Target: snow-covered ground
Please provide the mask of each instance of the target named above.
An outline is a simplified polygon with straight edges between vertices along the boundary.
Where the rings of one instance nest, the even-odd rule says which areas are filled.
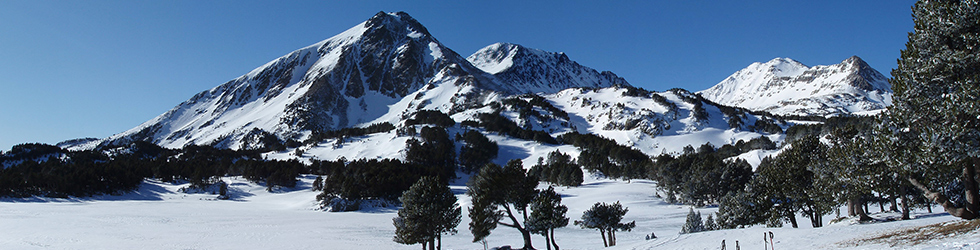
[[[215,200],[212,194],[187,194],[176,191],[187,184],[177,185],[147,180],[137,192],[122,195],[75,199],[0,199],[0,249],[418,249],[418,245],[401,245],[391,241],[394,230],[390,219],[395,216],[396,208],[373,208],[357,212],[324,212],[315,210],[315,193],[308,190],[314,176],[304,176],[296,189],[267,192],[263,186],[252,184],[239,177],[226,177],[233,200]],[[864,224],[841,223],[831,224],[823,228],[811,229],[802,217],[800,229],[756,227],[678,235],[689,207],[669,204],[654,196],[654,183],[643,180],[628,182],[588,178],[582,187],[556,189],[564,196],[563,204],[569,207],[568,215],[572,220],[579,219],[582,212],[596,202],[620,202],[630,210],[625,217],[626,221],[635,220],[637,227],[631,232],[617,233],[619,246],[610,249],[721,249],[721,240],[726,240],[730,250],[738,240],[742,249],[759,249],[763,243],[760,235],[764,232],[773,231],[777,249],[878,249],[888,247],[884,245],[852,245],[853,239],[869,238],[882,233],[911,227],[959,220],[944,213],[931,214],[915,213],[918,218],[910,221]],[[556,230],[557,241],[563,249],[604,249],[598,232],[570,226]],[[461,182],[451,187],[459,196],[464,212],[458,235],[444,237],[444,249],[484,249],[480,243],[471,243],[472,237],[467,228],[466,208],[471,203]],[[980,237],[974,233],[912,246],[900,245],[895,248],[908,249],[980,249]],[[491,246],[509,245],[518,247],[522,245],[518,231],[500,226],[487,239]],[[533,236],[535,247],[544,249],[544,237]],[[643,238],[652,232],[660,238],[648,241]],[[717,208],[699,209],[705,217]]]

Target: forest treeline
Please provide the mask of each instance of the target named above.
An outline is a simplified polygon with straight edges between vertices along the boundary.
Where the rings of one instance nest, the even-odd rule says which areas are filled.
[[[309,167],[296,161],[270,161],[261,159],[257,151],[238,151],[202,146],[190,146],[177,150],[163,148],[149,142],[133,142],[130,146],[106,150],[68,151],[51,145],[39,144],[23,144],[13,147],[11,151],[4,153],[0,160],[6,167],[0,170],[0,197],[28,197],[32,196],[61,197],[75,196],[80,197],[104,194],[117,194],[137,189],[145,178],[152,178],[167,182],[187,181],[194,187],[204,187],[217,183],[220,176],[242,176],[251,181],[265,184],[270,187],[295,187],[298,174],[310,172]]]

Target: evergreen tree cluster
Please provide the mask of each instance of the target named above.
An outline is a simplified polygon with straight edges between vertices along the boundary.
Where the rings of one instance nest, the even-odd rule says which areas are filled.
[[[445,128],[449,127],[454,126],[456,122],[448,115],[439,111],[435,110],[420,110],[416,112],[413,118],[405,120],[405,125],[408,126],[420,124],[427,124]]]
[[[890,153],[881,151],[888,148],[877,134],[880,129],[873,118],[838,117],[827,119],[828,123],[821,125],[804,125],[802,129],[791,128],[790,131],[810,131],[799,135],[780,155],[763,159],[754,176],[745,187],[721,198],[717,221],[719,227],[726,228],[765,223],[770,226],[781,226],[783,221],[788,221],[794,227],[799,226],[794,216],[801,214],[810,219],[811,225],[815,227],[823,226],[822,216],[835,212],[835,208],[843,204],[847,204],[847,216],[857,216],[861,221],[872,220],[867,214],[869,203],[878,203],[881,211],[886,210],[885,204],[891,203],[889,210],[902,212],[902,217],[908,220],[910,207],[917,206],[929,207],[927,201],[915,198],[919,193],[902,177],[911,174],[888,166],[883,156]],[[902,206],[898,206],[900,198]]]
[[[68,152],[56,146],[40,143],[25,143],[13,146],[10,151],[0,153],[0,164],[7,165],[11,165],[26,161],[34,161],[45,160],[51,156],[57,157]]]
[[[501,108],[506,107],[517,112],[520,119],[524,120],[531,117],[535,117],[543,121],[546,121],[556,119],[569,120],[569,115],[563,110],[554,106],[543,97],[535,94],[526,94],[515,97],[504,99],[501,103]],[[537,111],[535,107],[539,108],[550,113],[552,115],[544,115]]]
[[[880,121],[871,116],[837,116],[824,119],[822,123],[806,124],[795,125],[787,129],[785,142],[789,143],[808,136],[824,137],[832,134],[836,131],[844,130],[861,131],[870,131]]]
[[[703,231],[707,231],[702,221],[702,217],[699,211],[696,212],[691,208],[686,218],[685,223],[682,227],[681,234],[694,233]]]
[[[5,169],[0,169],[0,197],[22,197],[39,196],[65,198],[70,196],[81,197],[103,194],[114,194],[137,189],[145,176],[149,175],[149,169],[129,166],[128,161],[76,161],[51,157],[40,162],[28,160]]]
[[[526,140],[531,140],[548,144],[559,144],[558,141],[545,131],[541,131],[522,128],[508,118],[502,116],[498,113],[482,113],[478,115],[479,122],[475,125],[471,122],[463,124],[468,126],[476,125],[489,131],[497,132],[503,134],[513,137]]]
[[[405,158],[407,162],[431,169],[432,173],[445,183],[452,179],[456,179],[456,172],[457,168],[455,143],[450,138],[445,129],[440,127],[432,127],[424,126],[419,133],[419,138],[408,139]]]
[[[306,166],[296,161],[261,161],[256,151],[238,151],[193,145],[180,149],[166,149],[148,142],[134,142],[123,147],[83,151],[64,151],[50,145],[24,145],[4,154],[5,160],[21,161],[0,171],[0,197],[48,196],[52,197],[87,196],[102,194],[116,194],[136,189],[145,178],[156,178],[166,182],[182,180],[188,181],[194,187],[201,188],[217,183],[223,175],[245,175],[251,180],[257,182],[265,182],[270,188],[274,186],[293,187],[299,174],[309,172]],[[45,160],[36,160],[34,154],[42,152],[48,155],[56,150],[64,156],[60,158],[52,157]],[[115,152],[111,157],[105,152]]]
[[[797,227],[796,214],[801,213],[810,219],[813,227],[822,227],[822,216],[831,212],[838,203],[833,196],[837,193],[833,190],[836,186],[831,182],[838,176],[828,169],[826,154],[828,148],[813,135],[798,140],[776,157],[764,159],[758,168],[756,177],[749,182],[747,187],[738,193],[725,198],[721,203],[718,219],[721,226],[729,228],[736,226],[767,222],[768,225],[781,225],[781,219],[791,221],[793,228]]]
[[[691,208],[686,218],[685,223],[682,227],[681,234],[694,233],[705,231],[709,231],[718,230],[722,228],[715,221],[710,213],[707,218],[703,220],[700,211],[695,212],[693,208]]]
[[[750,129],[757,132],[772,134],[778,134],[783,133],[783,129],[771,119],[757,119],[755,123],[751,127]]]
[[[276,187],[285,187],[292,188],[296,186],[297,178],[301,173],[309,173],[306,165],[295,160],[283,161],[268,161],[252,159],[236,161],[233,165],[234,168],[240,169],[242,176],[248,180],[255,183],[264,183],[270,190]]]
[[[459,162],[461,169],[465,172],[470,173],[476,171],[481,167],[489,163],[498,156],[499,147],[496,142],[492,141],[481,133],[475,130],[467,130],[463,135],[458,137],[457,141],[461,140],[465,143],[461,147],[459,158]]]
[[[423,176],[437,176],[438,170],[421,166],[416,164],[406,163],[399,160],[385,159],[381,160],[375,159],[361,159],[350,162],[336,161],[314,161],[312,168],[316,169],[318,174],[322,174],[322,192],[316,198],[320,201],[328,201],[335,198],[340,198],[352,201],[370,199],[395,200]],[[439,179],[443,184],[448,181]]]
[[[717,150],[709,143],[702,145],[696,150],[690,146],[685,147],[684,154],[676,157],[668,154],[664,154],[657,157],[655,167],[650,174],[652,179],[658,181],[658,186],[667,192],[668,202],[678,202],[698,206],[716,203],[723,197],[740,190],[751,180],[753,175],[752,168],[746,161],[739,159],[726,161],[727,158],[755,149],[756,146],[765,148],[774,147],[765,136],[746,143],[741,141],[733,145],[726,145]],[[679,198],[670,199],[679,195]]]
[[[976,0],[919,0],[912,8],[914,30],[908,34],[908,40],[898,60],[898,67],[891,72],[892,78],[890,82],[894,91],[893,105],[883,117],[884,121],[877,144],[886,149],[885,162],[901,176],[903,180],[913,186],[930,200],[939,204],[951,215],[965,219],[980,219],[980,182],[977,175],[977,169],[980,164],[980,56],[980,3]],[[952,192],[947,188],[960,189]]]
[[[614,87],[619,88],[624,88],[627,90],[622,93],[623,96],[636,97],[649,97],[653,95],[656,95],[656,92],[632,86],[616,84]]]
[[[362,136],[370,134],[381,133],[388,132],[395,129],[395,126],[388,122],[381,122],[383,123],[372,124],[366,127],[361,128],[357,127],[345,128],[337,130],[330,130],[326,131],[314,130],[308,139],[304,140],[304,144],[309,145],[321,142],[327,139],[344,138]],[[300,145],[286,145],[286,147],[295,147]]]
[[[535,176],[540,180],[563,186],[579,186],[584,180],[584,174],[581,167],[572,160],[570,156],[559,151],[554,151],[549,153],[547,161],[542,160],[536,165],[531,168],[528,175]]]
[[[615,141],[592,134],[580,134],[576,132],[564,133],[558,138],[561,143],[574,145],[582,150],[578,158],[578,164],[593,173],[598,172],[610,178],[635,179],[647,178],[649,169],[653,164],[649,157],[638,150],[633,148],[617,144]]]
[[[522,234],[524,242],[522,249],[534,249],[531,242],[531,234],[539,234],[545,236],[547,249],[559,249],[554,233],[555,229],[567,226],[568,222],[566,215],[568,208],[561,204],[561,195],[554,191],[553,187],[543,190],[535,190],[539,180],[534,176],[524,171],[522,160],[516,159],[508,162],[507,166],[501,167],[491,163],[480,169],[479,173],[473,177],[467,188],[467,194],[472,197],[472,206],[468,207],[470,220],[469,228],[474,237],[473,242],[483,241],[498,225],[516,229]]]

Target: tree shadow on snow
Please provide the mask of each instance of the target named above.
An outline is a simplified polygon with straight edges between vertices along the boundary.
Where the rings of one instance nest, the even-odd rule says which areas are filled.
[[[511,159],[524,159],[531,156],[526,148],[517,146],[507,145],[498,145],[498,156],[493,162],[496,164],[503,166]]]

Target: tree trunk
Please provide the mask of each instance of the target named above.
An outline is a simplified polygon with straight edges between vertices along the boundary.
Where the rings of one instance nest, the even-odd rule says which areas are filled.
[[[525,246],[521,248],[527,250],[532,250],[534,249],[531,243],[531,237],[529,231],[528,231],[524,229],[519,229],[519,231],[521,231],[525,245]]]
[[[609,246],[615,246],[616,244],[616,238],[613,234],[613,230],[611,229],[607,230],[606,229],[606,234],[609,235]]]
[[[798,228],[798,224],[795,215],[795,213],[791,213],[793,214],[788,215],[788,217],[790,221],[793,228]]]
[[[910,207],[907,186],[904,185],[900,187],[900,192],[902,207],[902,215],[901,219],[904,220],[909,220],[910,218]]]
[[[963,180],[967,203],[966,204],[966,208],[976,216],[980,215],[980,186],[977,181],[976,165],[980,164],[980,158],[971,158],[971,161],[966,164],[963,175]]]
[[[958,207],[953,203],[943,194],[929,190],[924,184],[913,178],[909,178],[909,181],[917,188],[923,191],[925,197],[943,206],[944,210],[954,216],[964,219],[970,220],[980,217],[980,194],[978,194],[978,185],[975,178],[976,174],[975,165],[979,159],[974,158],[969,162],[963,162],[963,172],[961,177],[961,181],[964,187],[965,197],[967,201],[965,207]]]
[[[524,245],[521,249],[534,249],[531,242],[531,237],[530,232],[518,223],[517,218],[513,214],[511,209],[509,205],[504,205],[505,210],[507,215],[511,220],[513,224],[509,224],[498,222],[498,224],[514,228],[520,231],[522,235],[524,241]]]
[[[883,198],[881,197],[878,198],[879,211],[880,213],[885,212],[884,203]]]
[[[547,231],[544,234],[544,235],[546,242],[546,248],[547,250],[551,250],[551,243],[550,245],[551,240],[550,236]]]
[[[855,196],[848,199],[848,216],[858,216],[860,221],[869,221],[873,219],[869,216],[868,216],[866,212],[863,208],[864,206],[860,196]]]
[[[899,211],[897,204],[897,197],[893,196],[892,196],[890,202],[890,211],[897,212]]]
[[[436,237],[437,241],[438,241],[436,249],[439,250],[441,250],[441,234],[438,234]]]
[[[810,214],[811,226],[814,228],[818,228],[822,226],[822,214],[814,209],[810,212]]]
[[[823,217],[817,212],[815,208],[811,207],[811,208],[805,210],[805,216],[807,216],[811,222],[811,227],[816,228],[820,227],[820,221]]]
[[[556,242],[554,234],[554,230],[553,228],[548,230],[551,232],[549,232],[551,236],[550,237],[551,244],[554,246],[554,250],[560,250],[559,247]]]
[[[607,242],[606,237],[605,230],[602,228],[600,228],[600,235],[602,236],[604,247],[608,247],[609,246]]]
[[[434,245],[435,241],[434,240],[430,240],[428,241],[429,249],[431,250],[435,250],[435,243]]]

